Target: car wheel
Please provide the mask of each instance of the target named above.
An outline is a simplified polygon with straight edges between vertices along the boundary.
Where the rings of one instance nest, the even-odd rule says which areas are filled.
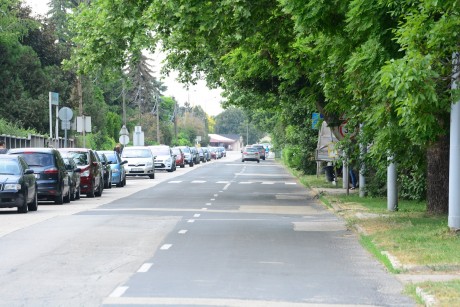
[[[180,168],[185,168],[185,163],[183,164],[182,165],[181,163]]]
[[[90,192],[86,194],[88,198],[94,198],[95,196],[95,182],[93,182],[92,185]]]
[[[244,158],[243,160],[242,158],[242,162],[245,162]]]
[[[54,199],[55,204],[59,204],[60,205],[64,203],[64,197],[62,189],[60,193],[58,194],[60,195],[55,196],[55,201]]]
[[[149,175],[150,180],[151,179],[154,179],[155,178],[155,174],[153,174]]]
[[[70,192],[70,186],[69,188],[68,193],[66,196],[65,195],[63,199],[64,203],[70,203],[71,199]]]
[[[108,189],[111,189],[112,187],[112,176],[109,177],[108,185]]]
[[[34,197],[31,203],[28,204],[28,210],[31,211],[37,211],[38,209],[38,197],[36,192],[34,196]]]
[[[260,163],[260,160],[257,160],[257,163]]]
[[[70,193],[70,200],[73,201],[76,199],[76,187],[74,187],[72,191]]]
[[[95,196],[100,197],[102,195],[103,189],[103,184],[100,180],[100,183],[98,187],[98,189],[95,193]]]
[[[123,181],[121,178],[120,180],[117,184],[116,182],[116,187],[123,187]]]
[[[80,188],[79,186],[76,192],[75,199],[77,200],[81,198],[81,193]]]
[[[192,161],[189,165],[191,167],[195,166],[194,165]]]
[[[21,206],[17,208],[17,212],[20,213],[27,213],[28,211],[27,198],[27,194],[28,194],[26,190],[23,196],[24,198],[23,202]]]
[[[123,186],[122,184],[123,188],[125,186],[127,182],[126,181],[126,176],[123,180]]]

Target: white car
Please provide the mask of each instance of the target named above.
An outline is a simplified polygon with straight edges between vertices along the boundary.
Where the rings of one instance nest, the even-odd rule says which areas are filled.
[[[155,173],[154,156],[151,150],[146,146],[133,146],[129,147],[125,147],[122,152],[121,159],[127,161],[126,165],[125,163],[126,176],[147,176],[152,179],[156,178],[155,177]]]
[[[176,170],[176,156],[177,155],[173,154],[171,147],[167,145],[157,145],[153,146],[148,146],[148,147],[152,152],[155,157],[155,169],[160,170],[167,170],[168,172],[172,172]]]

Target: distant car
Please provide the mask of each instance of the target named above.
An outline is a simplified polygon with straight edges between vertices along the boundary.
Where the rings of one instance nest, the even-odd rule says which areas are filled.
[[[217,148],[213,147],[210,147],[209,150],[211,158],[212,159],[218,159],[218,153]]]
[[[100,151],[96,151],[96,153],[98,156],[102,164],[103,172],[104,188],[108,189],[112,188],[112,169],[110,165],[110,161],[109,161],[104,153]]]
[[[181,149],[177,147],[173,147],[172,149],[173,153],[176,157],[176,166],[179,166],[180,168],[184,168],[186,163],[185,160],[185,156]]]
[[[221,158],[224,157],[226,157],[226,152],[225,148],[221,146],[222,147],[217,147],[218,151],[220,152]]]
[[[260,144],[256,144],[252,145],[252,147],[257,148],[259,152],[259,155],[262,160],[265,160],[266,158],[266,151],[264,146]]]
[[[63,159],[66,166],[67,171],[69,175],[70,184],[70,200],[76,200],[80,199],[81,193],[80,189],[81,181],[81,169],[77,166],[75,162],[72,158],[64,157]]]
[[[260,158],[258,149],[253,147],[247,147],[242,150],[242,162],[249,161],[257,161],[257,163],[260,163]]]
[[[204,163],[207,162],[207,161],[203,148],[199,147],[197,149],[199,156],[200,161]]]
[[[169,145],[156,145],[152,146],[148,146],[148,147],[152,152],[155,157],[155,169],[160,170],[165,170],[169,172],[172,172],[176,170],[176,160],[174,154]]]
[[[122,161],[120,155],[115,151],[102,151],[100,152],[104,153],[107,158],[110,162],[110,166],[112,170],[112,179],[111,184],[115,184],[118,187],[122,187],[126,185],[126,172],[124,166],[127,162],[127,160]]]
[[[204,153],[205,159],[206,161],[210,161],[211,159],[211,154],[208,148],[209,147],[204,147],[202,148]]]
[[[60,148],[59,150],[65,157],[69,157],[73,159],[77,165],[81,170],[81,184],[80,188],[82,194],[86,194],[87,197],[91,198],[97,196],[101,196],[103,191],[103,180],[101,164],[97,158],[96,153],[92,149],[84,148]]]
[[[192,159],[193,157],[194,164],[200,164],[200,157],[198,151],[196,147],[192,146],[191,148],[190,146],[190,150],[192,154]]]
[[[26,213],[29,211],[38,211],[38,199],[37,195],[38,189],[33,168],[31,170],[23,158],[17,155],[2,155],[0,157],[0,208],[12,208],[16,207],[19,213]]]
[[[184,154],[185,158],[185,163],[189,165],[191,167],[193,167],[195,163],[194,160],[194,156],[192,152],[190,147],[188,146],[181,146],[177,147],[180,148]]]
[[[154,155],[148,147],[144,146],[132,146],[128,147],[125,147],[122,152],[121,159],[129,161],[125,164],[126,176],[147,176],[151,179],[155,179],[155,174]]]

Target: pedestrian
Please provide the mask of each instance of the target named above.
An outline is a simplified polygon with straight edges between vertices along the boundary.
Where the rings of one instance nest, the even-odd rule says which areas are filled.
[[[351,180],[352,185],[351,190],[352,190],[356,189],[357,185],[357,179],[352,167],[349,168],[349,173]]]
[[[118,153],[120,156],[122,151],[121,145],[120,143],[117,143],[114,149],[114,151]]]
[[[8,150],[6,147],[4,140],[0,140],[0,154],[5,154],[9,151]]]

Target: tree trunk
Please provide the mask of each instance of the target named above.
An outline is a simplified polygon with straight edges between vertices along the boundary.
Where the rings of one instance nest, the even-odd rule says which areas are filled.
[[[427,212],[433,214],[448,214],[449,182],[449,137],[444,136],[430,146],[427,151]]]

